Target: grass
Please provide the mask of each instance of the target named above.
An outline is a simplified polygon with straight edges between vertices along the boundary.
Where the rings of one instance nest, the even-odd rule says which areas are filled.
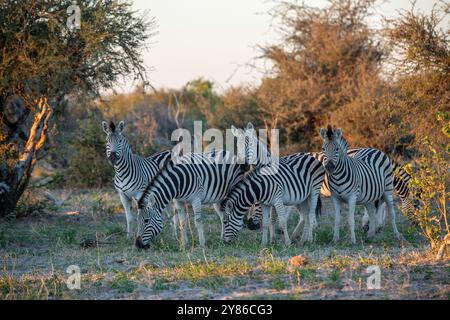
[[[132,279],[129,278],[129,274],[128,274],[124,272],[120,272],[115,275],[114,279],[110,282],[110,288],[113,289],[118,290],[119,293],[125,293],[123,292],[129,293],[134,291],[136,287],[136,286]]]
[[[167,221],[162,233],[151,245],[150,250],[139,250],[125,236],[125,218],[118,198],[114,191],[88,190],[75,192],[63,206],[56,209],[46,206],[42,212],[34,212],[30,217],[4,220],[0,222],[0,299],[103,299],[118,298],[157,299],[164,298],[210,299],[217,298],[252,299],[260,297],[267,299],[280,299],[343,298],[366,297],[367,289],[358,287],[357,282],[365,283],[367,266],[380,265],[386,286],[380,299],[389,299],[393,297],[418,298],[417,292],[399,291],[405,270],[409,270],[411,282],[422,290],[419,297],[448,298],[449,266],[432,263],[427,253],[425,244],[403,220],[398,229],[408,238],[409,246],[402,247],[392,239],[390,229],[377,235],[373,242],[366,241],[362,232],[357,232],[357,245],[351,245],[346,225],[342,224],[341,243],[331,246],[333,219],[325,214],[318,218],[319,227],[315,231],[315,243],[301,247],[296,244],[288,248],[284,247],[281,236],[277,236],[277,242],[265,248],[261,248],[261,231],[242,230],[234,244],[226,245],[220,240],[220,227],[218,217],[207,207],[204,214],[206,243],[205,250],[193,245],[196,234],[194,223],[190,220],[189,244],[185,251],[180,251],[177,241],[173,239]],[[69,290],[65,283],[68,276],[65,271],[69,265],[78,265],[81,270],[81,290]],[[294,267],[289,264],[289,258],[298,255],[308,258],[305,265]],[[98,240],[100,245],[84,248],[79,244],[88,239]],[[348,284],[354,289],[336,294],[336,290]],[[294,228],[298,216],[293,214],[290,218],[289,227]]]

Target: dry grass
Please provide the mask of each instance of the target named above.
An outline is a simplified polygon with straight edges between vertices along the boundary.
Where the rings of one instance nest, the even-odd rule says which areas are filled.
[[[219,220],[208,207],[204,216],[207,245],[205,249],[192,245],[185,251],[179,251],[177,241],[172,239],[170,227],[167,221],[162,235],[157,237],[149,250],[141,251],[134,247],[132,240],[127,240],[124,233],[125,219],[114,191],[87,190],[75,192],[63,207],[30,217],[3,221],[0,225],[0,299],[177,299],[182,298],[205,299],[239,299],[243,298],[290,299],[391,299],[396,298],[449,299],[450,270],[448,262],[435,263],[427,252],[426,245],[404,219],[399,226],[409,243],[402,245],[393,240],[389,227],[372,242],[366,241],[362,232],[358,232],[358,245],[350,246],[346,227],[342,227],[342,243],[336,246],[329,245],[332,220],[328,215],[319,216],[319,228],[315,231],[315,243],[304,247],[295,246],[284,248],[280,237],[279,243],[262,249],[260,244],[261,234],[257,231],[243,230],[235,243],[226,246],[219,240]],[[377,264],[381,269],[381,290],[367,290],[367,276],[366,267]],[[69,290],[65,283],[69,275],[65,272],[69,265],[78,265],[81,270],[81,290]],[[100,244],[84,248],[79,244],[86,239],[93,239]],[[291,257],[300,256],[306,260],[297,264],[290,262]],[[294,226],[297,216],[293,214],[290,226]],[[195,230],[191,230],[191,243],[195,236]]]

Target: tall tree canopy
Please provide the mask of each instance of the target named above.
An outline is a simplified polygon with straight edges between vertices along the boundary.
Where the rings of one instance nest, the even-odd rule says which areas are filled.
[[[70,94],[98,95],[100,90],[110,88],[122,77],[135,76],[145,81],[145,68],[141,54],[153,32],[155,24],[153,19],[148,19],[133,10],[129,1],[104,0],[100,1],[88,0],[78,1],[81,25],[81,29],[70,29],[67,21],[75,12],[72,8],[74,2],[66,0],[26,0],[22,1],[2,0],[0,6],[0,139],[3,145],[0,156],[0,216],[8,213],[13,209],[27,185],[32,170],[37,160],[43,153],[52,115],[64,111],[65,99]]]

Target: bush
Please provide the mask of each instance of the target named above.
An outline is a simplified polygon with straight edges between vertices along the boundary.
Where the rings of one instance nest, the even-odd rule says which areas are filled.
[[[91,119],[78,120],[79,127],[75,136],[72,137],[68,145],[71,156],[66,174],[65,181],[67,185],[78,187],[97,187],[112,186],[114,174],[113,168],[106,158],[105,139],[105,135],[100,126],[100,121],[96,121]]]
[[[415,195],[415,199],[419,205],[410,214],[410,219],[416,221],[422,232],[429,242],[433,251],[438,250],[444,240],[449,234],[449,213],[450,193],[447,188],[450,184],[450,167],[449,162],[450,148],[450,144],[444,145],[439,144],[428,138],[424,138],[421,143],[426,151],[416,160],[417,166],[416,171],[411,167],[407,167],[411,177],[410,184],[412,193]],[[448,114],[440,113],[437,117],[438,122],[443,124],[442,132],[449,140],[450,136],[450,123]]]

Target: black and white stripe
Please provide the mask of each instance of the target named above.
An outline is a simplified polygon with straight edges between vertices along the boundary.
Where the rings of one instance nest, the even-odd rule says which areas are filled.
[[[237,183],[244,178],[245,171],[242,165],[238,164],[236,157],[225,151],[191,154],[177,158],[177,162],[168,161],[163,169],[156,176],[147,188],[139,201],[138,216],[138,236],[135,243],[139,247],[146,247],[156,234],[162,230],[162,221],[161,214],[165,207],[174,199],[180,202],[190,202],[193,209],[200,245],[204,246],[205,242],[201,212],[202,204],[214,204],[216,211],[222,213],[220,203]],[[154,223],[160,223],[157,227]]]
[[[370,148],[366,148],[359,151],[350,157],[347,152],[346,145],[342,143],[342,131],[339,129],[334,130],[329,126],[327,130],[321,129],[320,134],[323,140],[324,157],[323,163],[326,168],[329,188],[331,192],[331,196],[335,209],[335,223],[333,239],[336,243],[339,239],[340,213],[340,205],[341,201],[347,202],[349,207],[348,221],[350,229],[352,243],[356,243],[354,228],[354,213],[356,204],[364,204],[369,214],[369,236],[372,237],[375,233],[375,228],[376,202],[384,200],[388,207],[391,218],[394,235],[397,239],[401,236],[397,229],[395,219],[395,211],[393,203],[393,172],[391,162],[388,156],[376,149]]]
[[[123,134],[124,124],[123,120],[117,126],[111,121],[109,125],[103,120],[102,127],[106,135],[106,154],[108,159],[114,167],[115,172],[114,185],[119,194],[121,202],[125,210],[127,225],[127,236],[132,237],[132,223],[134,219],[131,208],[133,199],[138,200],[148,184],[162,165],[172,154],[168,151],[164,151],[148,157],[142,157],[133,153],[131,146]]]
[[[269,212],[271,207],[275,207],[284,236],[285,244],[289,245],[291,241],[287,231],[287,217],[285,205],[300,205],[308,199],[309,212],[305,218],[305,225],[301,242],[312,241],[312,219],[325,175],[325,170],[321,163],[313,157],[307,154],[300,153],[280,158],[277,167],[265,166],[256,168],[234,188],[224,202],[226,214],[224,218],[224,240],[228,242],[235,238],[242,227],[244,216],[252,205],[261,202],[263,214],[263,232],[262,245],[268,244],[267,234],[269,226]],[[300,231],[300,221],[295,229],[294,236]]]
[[[394,176],[394,190],[401,200],[401,205],[402,211],[406,214],[413,211],[416,206],[411,198],[409,184],[410,176],[403,167],[393,160],[391,158],[391,164],[393,168]],[[252,213],[247,222],[249,229],[255,230],[260,228],[262,217],[262,211]],[[376,218],[377,224],[377,228],[381,228],[384,223],[384,209],[385,207],[384,202],[377,204],[378,209]],[[331,197],[331,191],[329,185],[327,175],[321,189],[321,196],[326,197]],[[368,230],[369,216],[366,208],[364,214],[362,221],[363,221],[363,229]],[[310,154],[322,163],[324,158],[324,152],[310,152]],[[352,157],[353,155],[367,148],[352,148],[347,151],[348,156]],[[317,215],[321,215],[321,201],[319,197],[318,204],[316,211]],[[343,147],[348,146],[347,142],[342,137]]]

